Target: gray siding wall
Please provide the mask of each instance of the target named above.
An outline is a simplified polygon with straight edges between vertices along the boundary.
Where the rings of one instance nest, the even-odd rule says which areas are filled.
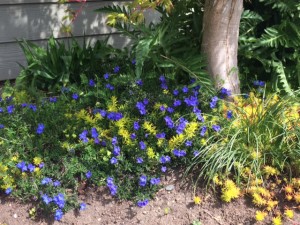
[[[58,4],[56,0],[0,0],[0,80],[13,79],[17,77],[20,71],[20,68],[17,62],[23,65],[26,65],[24,56],[16,40],[19,39],[26,39],[38,44],[44,45],[49,37],[53,34],[54,37],[63,39],[67,38],[66,34],[61,33],[60,30],[62,19],[65,14],[64,11],[67,6]],[[105,38],[110,34],[109,42],[117,47],[123,47],[128,43],[128,39],[123,38],[113,29],[105,25],[106,19],[105,15],[103,14],[92,12],[96,9],[109,4],[123,4],[127,1],[114,1],[88,0],[82,11],[73,24],[73,35],[79,39],[82,39],[84,33],[88,41],[94,41],[97,39]],[[74,9],[78,9],[81,5],[77,3],[71,3],[67,5]]]

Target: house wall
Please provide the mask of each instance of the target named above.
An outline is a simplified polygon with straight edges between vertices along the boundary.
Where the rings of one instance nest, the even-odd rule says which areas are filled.
[[[16,40],[25,39],[44,46],[48,38],[52,35],[57,38],[63,39],[67,39],[67,35],[60,31],[63,16],[65,16],[64,10],[68,7],[75,9],[79,9],[82,4],[76,3],[70,3],[63,5],[57,3],[57,0],[0,0],[0,80],[13,79],[17,77],[20,71],[19,63],[26,66],[25,58]],[[104,39],[110,34],[109,43],[117,47],[123,47],[130,41],[123,37],[115,30],[105,25],[106,19],[106,15],[104,14],[93,12],[96,9],[109,4],[125,4],[127,0],[119,1],[88,0],[82,11],[72,25],[73,29],[73,35],[80,40],[85,36],[88,40]]]

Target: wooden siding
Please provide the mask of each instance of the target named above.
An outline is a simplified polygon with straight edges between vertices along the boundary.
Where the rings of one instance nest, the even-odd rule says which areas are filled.
[[[16,41],[18,39],[24,39],[32,41],[39,44],[43,44],[52,34],[55,37],[64,39],[67,35],[60,32],[61,23],[64,15],[64,11],[67,6],[58,4],[56,0],[0,0],[0,80],[11,79],[16,78],[19,73],[20,69],[17,62],[24,64],[25,62],[24,56]],[[105,25],[106,18],[104,14],[92,12],[96,9],[109,4],[123,4],[127,1],[94,1],[90,0],[85,5],[83,10],[77,18],[73,25],[73,36],[80,38],[85,34],[88,38],[93,40],[106,37],[111,34],[110,43],[122,48],[128,41],[120,36],[115,30]],[[73,3],[68,5],[74,9],[78,9],[81,5],[77,3]]]

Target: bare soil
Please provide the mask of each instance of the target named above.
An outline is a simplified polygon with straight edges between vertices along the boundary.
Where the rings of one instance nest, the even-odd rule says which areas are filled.
[[[200,221],[202,225],[241,225],[264,224],[271,224],[270,218],[263,223],[255,223],[255,213],[256,209],[247,198],[241,198],[228,204],[221,202],[217,195],[207,191],[203,188],[198,188],[197,195],[201,196],[203,202],[199,205],[195,205],[193,201],[193,186],[185,182],[175,174],[170,174],[163,178],[163,187],[150,202],[146,207],[142,208],[137,207],[133,202],[127,201],[120,201],[110,196],[106,187],[96,188],[87,188],[84,195],[80,196],[81,201],[87,202],[87,209],[83,211],[72,210],[66,213],[60,222],[55,221],[51,218],[41,214],[38,215],[35,220],[30,219],[28,211],[33,206],[30,203],[22,204],[4,196],[0,196],[0,225],[43,225],[50,224],[57,225],[61,224],[74,225],[95,225],[93,224],[105,225],[189,225],[196,221]],[[165,187],[169,185],[174,185],[173,191],[167,191]],[[295,225],[300,223],[288,221],[284,221],[286,225]],[[300,221],[300,213],[295,213],[295,221]]]

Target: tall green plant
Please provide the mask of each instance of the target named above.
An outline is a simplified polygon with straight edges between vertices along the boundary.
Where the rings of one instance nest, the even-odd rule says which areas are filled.
[[[68,40],[68,42],[60,41],[51,37],[48,42],[46,48],[37,45],[25,40],[18,42],[23,51],[27,62],[27,66],[20,65],[22,70],[17,79],[17,85],[23,87],[30,87],[45,90],[53,90],[57,87],[65,86],[74,83],[80,84],[82,75],[90,77],[100,73],[105,73],[113,68],[118,62],[126,60],[126,53],[123,55],[123,51],[115,49],[107,44],[107,41],[97,41],[93,46],[84,40],[82,45],[75,39]],[[120,60],[116,60],[117,57]]]
[[[173,1],[174,6],[171,12],[167,9],[162,7],[157,7],[161,17],[160,23],[156,24],[153,23],[147,24],[142,15],[135,15],[137,10],[132,10],[134,3],[129,6],[108,6],[95,11],[109,13],[108,20],[108,24],[114,27],[127,36],[133,41],[132,46],[132,51],[136,61],[136,65],[135,74],[137,78],[143,78],[145,74],[150,75],[144,71],[154,71],[153,76],[157,76],[163,73],[173,74],[178,79],[185,79],[187,74],[195,78],[205,87],[211,90],[211,82],[205,71],[205,61],[200,52],[200,42],[202,18],[201,1],[192,0],[186,1]]]
[[[280,88],[291,95],[293,95],[292,89],[298,89],[300,85],[300,30],[299,26],[300,22],[300,6],[299,1],[295,0],[283,1],[279,2],[274,0],[257,0],[245,5],[247,10],[243,13],[240,30],[239,56],[240,70],[243,75],[250,74],[250,79],[253,79],[253,76],[259,76],[260,79],[267,79],[272,80],[273,88],[278,90]]]

